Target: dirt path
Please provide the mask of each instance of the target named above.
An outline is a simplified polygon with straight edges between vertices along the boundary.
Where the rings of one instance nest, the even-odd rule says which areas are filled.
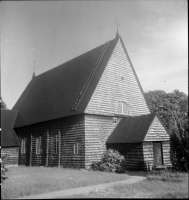
[[[82,187],[69,189],[66,190],[56,191],[48,193],[36,195],[31,196],[27,196],[18,198],[16,199],[45,199],[62,198],[68,196],[80,194],[84,194],[88,193],[92,191],[96,191],[100,189],[105,189],[109,187],[114,186],[121,184],[132,184],[146,179],[146,173],[144,172],[130,172],[127,174],[131,176],[130,177],[129,179],[120,181],[107,183],[95,185]]]

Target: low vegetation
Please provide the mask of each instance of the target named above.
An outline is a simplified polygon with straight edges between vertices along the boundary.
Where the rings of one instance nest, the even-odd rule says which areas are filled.
[[[186,173],[180,173],[162,172],[164,173],[159,172],[161,173],[147,175],[147,179],[143,181],[133,184],[124,184],[92,192],[91,192],[87,194],[75,195],[67,197],[65,198],[188,198],[188,174]]]
[[[189,149],[188,147],[189,143],[188,124],[188,120],[185,120],[185,124],[183,121],[179,123],[178,122],[178,127],[174,129],[173,130],[170,138],[171,140],[170,156],[174,172],[175,171],[184,172],[188,172],[189,174]],[[182,123],[184,124],[183,125],[181,125]]]
[[[125,160],[124,156],[123,156],[117,151],[112,149],[108,149],[103,155],[101,160],[99,162],[95,162],[91,165],[91,169],[93,169],[95,171],[115,172],[116,173],[124,173],[126,170],[125,164],[126,160]]]
[[[9,177],[7,177],[6,173],[8,170],[5,166],[5,164],[4,163],[7,157],[8,156],[4,155],[0,158],[1,168],[1,184],[5,182],[5,180]]]
[[[105,183],[122,180],[128,179],[129,177],[128,175],[124,174],[109,173],[105,172],[93,171],[74,169],[57,168],[57,167],[52,168],[50,167],[28,167],[21,166],[17,167],[9,167],[7,172],[8,178],[5,182],[1,187],[1,193],[3,199],[7,199],[16,198],[29,195],[41,194],[43,193],[66,189],[74,188]]]
[[[158,180],[159,181],[169,182],[173,182],[177,183],[182,182],[185,180],[186,173],[182,173],[174,172],[175,173],[168,171],[169,172],[165,171],[160,172],[152,173],[147,176],[147,180],[152,181]]]
[[[9,177],[1,187],[2,199],[18,198],[23,196],[39,194],[60,190],[93,185],[102,183],[113,182],[130,178],[128,174],[121,174],[104,172],[83,170],[69,169],[60,168],[32,167],[25,167],[20,166],[18,167],[10,167],[7,173]],[[188,198],[188,173],[159,172],[153,173],[148,171],[147,179],[138,183],[132,184],[123,184],[108,188],[80,195],[70,196],[68,198],[135,198]]]

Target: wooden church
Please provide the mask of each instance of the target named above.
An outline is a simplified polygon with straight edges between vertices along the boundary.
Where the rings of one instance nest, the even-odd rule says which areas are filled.
[[[116,149],[126,157],[128,169],[141,170],[151,169],[153,166],[160,165],[166,166],[171,165],[170,158],[170,139],[166,129],[159,118],[150,112],[148,105],[145,99],[143,91],[121,37],[117,32],[116,38],[63,64],[37,76],[34,76],[14,106],[12,110],[19,110],[14,128],[20,140],[19,165],[36,166],[53,166],[83,168],[88,169],[94,161],[100,160],[103,153],[108,148]]]

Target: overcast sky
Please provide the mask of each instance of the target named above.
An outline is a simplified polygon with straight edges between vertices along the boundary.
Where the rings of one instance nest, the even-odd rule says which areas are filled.
[[[188,95],[188,21],[187,0],[126,0],[124,1],[19,1],[7,1],[1,2],[1,95],[8,108],[12,108],[23,91],[32,78],[34,61],[36,66],[36,75],[40,74],[94,48],[106,42],[115,38],[116,32],[115,20],[117,11],[117,17],[120,25],[119,31],[143,89],[145,93],[150,90],[163,90],[167,92],[171,92],[176,88]]]

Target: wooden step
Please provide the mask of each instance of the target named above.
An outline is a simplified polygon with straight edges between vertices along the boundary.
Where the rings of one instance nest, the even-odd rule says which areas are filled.
[[[153,167],[153,170],[158,171],[165,170],[167,167],[164,165],[157,165]]]
[[[172,170],[172,166],[161,165],[157,165],[152,168],[154,171],[170,170]]]

